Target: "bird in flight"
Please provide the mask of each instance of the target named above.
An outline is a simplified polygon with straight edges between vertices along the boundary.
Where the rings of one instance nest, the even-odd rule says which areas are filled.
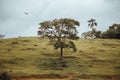
[[[23,12],[27,15],[30,15],[26,12]]]

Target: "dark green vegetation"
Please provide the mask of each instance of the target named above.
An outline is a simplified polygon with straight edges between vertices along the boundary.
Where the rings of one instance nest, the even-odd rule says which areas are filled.
[[[92,34],[96,37],[94,38],[98,38],[111,39],[120,39],[120,24],[114,24],[110,26],[109,27],[106,31],[101,31],[94,29],[91,30],[93,31],[84,32],[82,35],[82,37],[87,38],[88,37],[92,37],[91,34]]]
[[[110,28],[106,31],[102,33],[102,38],[109,38],[111,39],[115,38],[113,39],[117,38],[115,39],[120,39],[120,24],[114,24],[108,27]]]
[[[11,79],[10,75],[6,72],[2,72],[1,74],[0,72],[0,80],[11,80]]]
[[[75,43],[77,47],[77,51],[75,53],[73,50],[69,49],[65,49],[64,52],[63,60],[64,65],[62,67],[59,60],[59,50],[54,49],[52,45],[50,45],[49,40],[45,38],[46,39],[39,39],[34,37],[30,37],[28,38],[21,38],[1,39],[0,42],[0,72],[2,72],[6,71],[10,74],[15,76],[32,75],[51,74],[56,74],[60,75],[73,74],[78,76],[83,75],[103,76],[120,75],[120,40],[114,39],[96,39],[92,40],[86,39],[80,39],[74,42]]]

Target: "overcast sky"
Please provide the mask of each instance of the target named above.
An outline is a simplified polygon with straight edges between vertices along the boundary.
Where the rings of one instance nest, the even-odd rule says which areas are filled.
[[[61,18],[72,18],[79,21],[80,23],[80,27],[78,28],[79,32],[79,36],[83,32],[91,30],[88,27],[88,23],[87,21],[92,18],[96,19],[97,23],[98,23],[97,30],[101,30],[103,31],[107,29],[108,27],[114,23],[116,23],[120,24],[120,0],[0,0],[0,34],[2,34],[6,35],[7,38],[11,37],[26,36],[36,36],[38,31],[39,23],[46,20],[52,20],[56,18],[58,19]],[[29,13],[28,14],[28,15],[24,13],[25,12]]]

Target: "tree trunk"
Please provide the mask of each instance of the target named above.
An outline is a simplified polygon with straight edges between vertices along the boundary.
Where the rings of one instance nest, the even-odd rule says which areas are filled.
[[[63,63],[63,48],[61,46],[60,51],[60,62]]]

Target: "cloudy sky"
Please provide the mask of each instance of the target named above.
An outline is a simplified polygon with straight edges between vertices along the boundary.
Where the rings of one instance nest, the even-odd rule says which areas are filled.
[[[46,20],[52,20],[56,18],[58,19],[61,18],[72,18],[79,21],[81,25],[80,26],[78,29],[79,31],[79,35],[84,32],[90,30],[88,27],[88,23],[87,21],[92,18],[96,19],[97,23],[98,23],[97,30],[101,30],[103,31],[107,29],[108,27],[114,23],[116,23],[120,24],[120,0],[0,0],[0,34],[2,34],[6,35],[7,38],[13,37],[24,36],[36,36],[38,31],[39,23]],[[27,12],[28,14],[28,15],[24,13]]]

